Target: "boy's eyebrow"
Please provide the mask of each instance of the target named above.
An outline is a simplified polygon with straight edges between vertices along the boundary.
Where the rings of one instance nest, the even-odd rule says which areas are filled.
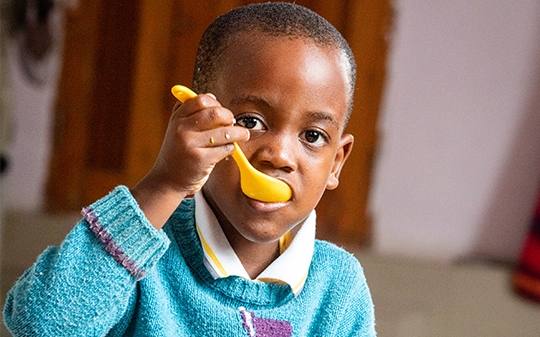
[[[234,97],[230,102],[231,105],[238,105],[248,103],[252,103],[261,106],[263,106],[270,109],[274,106],[266,100],[260,97],[252,95],[243,95],[238,97]],[[319,111],[314,111],[306,114],[307,119],[311,120],[318,121],[322,120],[330,122],[333,126],[339,127],[339,123],[335,119],[333,116],[327,113]]]
[[[238,105],[246,103],[252,103],[257,105],[261,105],[267,108],[272,108],[272,106],[269,102],[262,98],[252,95],[243,95],[238,97],[234,97],[230,102],[231,105]]]
[[[336,126],[339,126],[338,122],[329,114],[323,112],[315,111],[313,112],[308,113],[309,118],[315,120],[323,120],[327,121]]]

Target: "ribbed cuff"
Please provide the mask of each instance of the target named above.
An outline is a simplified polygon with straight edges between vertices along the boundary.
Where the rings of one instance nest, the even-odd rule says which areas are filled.
[[[165,233],[154,228],[146,218],[126,186],[118,186],[108,195],[82,210],[83,215],[89,224],[90,228],[103,244],[108,252],[137,279],[143,278],[149,269],[154,266],[167,249],[170,241]]]

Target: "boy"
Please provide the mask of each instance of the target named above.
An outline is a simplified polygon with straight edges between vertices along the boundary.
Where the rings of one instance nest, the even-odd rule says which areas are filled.
[[[11,290],[5,309],[6,326],[17,336],[375,336],[373,306],[361,267],[354,257],[331,244],[315,240],[315,207],[325,189],[337,188],[340,171],[352,148],[353,137],[342,133],[351,110],[355,76],[355,63],[350,49],[339,33],[321,17],[300,6],[287,3],[266,3],[241,7],[218,18],[204,33],[197,55],[193,89],[201,95],[175,106],[158,158],[152,170],[131,190],[121,186],[83,211],[84,218],[67,237],[61,246],[47,249]],[[234,152],[233,141],[238,142],[253,165],[258,169],[287,183],[292,188],[292,198],[285,202],[266,203],[250,199],[241,192],[237,166],[228,157]]]

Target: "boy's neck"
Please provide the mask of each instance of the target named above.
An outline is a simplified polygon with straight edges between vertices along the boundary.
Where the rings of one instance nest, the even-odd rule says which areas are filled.
[[[227,219],[210,196],[206,194],[203,189],[203,194],[207,202],[217,219],[229,243],[239,259],[250,278],[254,279],[259,275],[274,261],[279,257],[280,253],[279,241],[263,243],[250,241],[240,234]]]
[[[279,241],[267,243],[261,243],[249,241],[236,231],[232,225],[228,221],[224,221],[216,214],[221,227],[231,246],[251,279],[255,279],[259,275],[280,255],[279,246]]]

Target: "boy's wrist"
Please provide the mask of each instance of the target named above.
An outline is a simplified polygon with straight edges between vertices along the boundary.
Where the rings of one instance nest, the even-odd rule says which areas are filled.
[[[182,201],[185,198],[191,196],[186,192],[178,191],[162,181],[159,177],[149,174],[136,184],[134,187],[130,188],[130,192],[149,221],[156,229],[160,230],[163,226],[170,216]]]

